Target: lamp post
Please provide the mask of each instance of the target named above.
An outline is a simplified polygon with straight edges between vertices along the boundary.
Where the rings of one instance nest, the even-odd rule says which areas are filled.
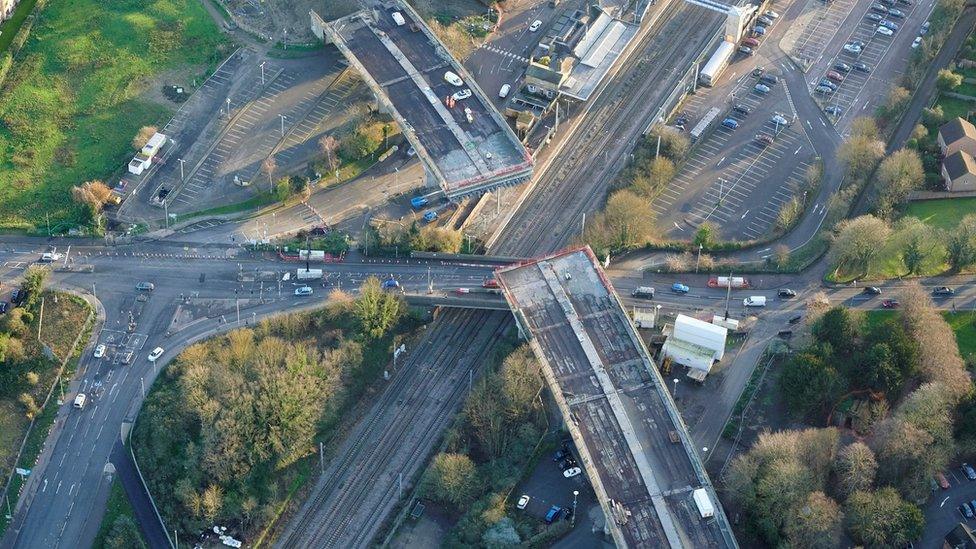
[[[573,511],[571,521],[571,526],[575,528],[575,523],[577,508],[577,501],[579,493],[579,490],[574,490],[573,493],[574,497],[573,506]]]
[[[674,386],[673,393],[673,397],[675,400],[676,402],[676,395],[677,387],[679,380],[678,378],[674,378],[673,381]]]

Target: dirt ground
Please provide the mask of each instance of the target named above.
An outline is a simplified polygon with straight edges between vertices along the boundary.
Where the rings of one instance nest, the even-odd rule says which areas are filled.
[[[140,96],[145,100],[174,109],[178,109],[179,105],[163,95],[162,88],[167,85],[174,85],[183,87],[189,95],[205,80],[204,72],[206,67],[202,65],[193,65],[189,66],[183,66],[161,73],[153,78],[147,78],[135,84],[144,90]]]
[[[453,522],[447,514],[436,504],[427,503],[423,516],[417,520],[408,518],[401,527],[396,536],[390,543],[391,549],[406,549],[418,547],[441,547],[446,534],[451,527]]]

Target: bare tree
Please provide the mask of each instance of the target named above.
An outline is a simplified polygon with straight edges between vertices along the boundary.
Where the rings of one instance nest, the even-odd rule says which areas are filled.
[[[266,174],[268,178],[269,182],[269,192],[273,192],[274,188],[273,175],[277,168],[276,160],[273,156],[269,156],[263,161],[261,165],[261,169],[262,173]]]
[[[918,188],[924,182],[924,170],[921,159],[917,151],[910,149],[902,149],[893,153],[881,162],[877,174],[878,193],[876,207],[880,216],[885,218],[889,218],[895,206],[906,200],[910,192]]]
[[[334,173],[338,181],[338,175],[336,172],[340,164],[340,160],[338,156],[338,152],[340,143],[333,135],[328,135],[322,137],[319,141],[319,146],[324,158],[325,163],[330,173]]]
[[[858,441],[845,446],[839,453],[834,464],[837,482],[837,490],[840,496],[845,499],[856,491],[869,489],[873,484],[878,466],[874,453],[866,444]]]
[[[76,202],[87,205],[96,213],[101,212],[105,205],[111,200],[112,196],[111,190],[101,181],[97,180],[94,180],[83,183],[82,185],[72,187],[72,197]]]
[[[142,149],[153,135],[158,132],[158,128],[155,126],[142,126],[132,140],[132,147],[137,150]]]
[[[838,268],[848,268],[866,274],[872,260],[882,251],[891,232],[890,228],[883,220],[870,215],[864,215],[859,217],[842,221],[836,226],[831,253],[832,258]]]
[[[785,529],[789,547],[800,549],[827,549],[839,546],[840,542],[841,527],[843,515],[838,504],[820,491],[810,492],[807,498],[789,518]]]
[[[965,368],[953,330],[938,311],[927,294],[916,281],[912,281],[902,290],[901,297],[904,312],[902,316],[910,336],[917,341],[921,349],[919,369],[924,379],[939,382],[947,393],[954,399],[959,399],[971,390],[972,382]]]

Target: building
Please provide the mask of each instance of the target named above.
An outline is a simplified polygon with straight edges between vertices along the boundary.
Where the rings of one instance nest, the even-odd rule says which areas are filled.
[[[937,138],[943,157],[947,157],[958,151],[962,150],[968,153],[972,157],[976,157],[976,127],[969,122],[961,118],[957,117],[940,127]]]
[[[16,6],[19,0],[0,0],[0,22],[4,21],[11,17]]]
[[[944,159],[942,167],[942,176],[947,190],[951,192],[970,191],[976,191],[976,161],[970,154],[963,150],[957,150]]]
[[[722,359],[724,355],[725,345],[728,330],[724,327],[713,324],[691,317],[679,314],[669,332],[666,327],[665,333],[668,337],[661,351],[663,357],[689,368],[688,376],[699,381],[703,381],[709,372],[714,362]]]

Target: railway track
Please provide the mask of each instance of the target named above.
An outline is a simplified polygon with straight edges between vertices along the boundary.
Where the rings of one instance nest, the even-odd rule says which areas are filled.
[[[599,96],[574,137],[579,143],[569,143],[550,167],[504,228],[491,252],[512,255],[532,256],[551,252],[571,242],[581,223],[583,214],[599,207],[612,179],[623,167],[625,159],[648,123],[675,86],[661,84],[681,75],[714,36],[723,17],[704,9],[681,2],[657,22],[659,30],[647,34],[635,50],[628,66]],[[675,48],[680,43],[696,44],[687,48]],[[649,97],[648,101],[635,101],[633,97]]]
[[[276,545],[280,547],[366,547],[381,525],[388,511],[398,500],[398,478],[390,471],[401,470],[407,483],[422,464],[455,412],[468,386],[464,382],[490,351],[509,323],[504,313],[485,313],[469,311],[447,311],[434,325],[426,341],[437,341],[438,345],[416,350],[380,397],[368,419],[348,437],[347,444],[323,475],[310,498]],[[418,435],[417,426],[424,426]]]

